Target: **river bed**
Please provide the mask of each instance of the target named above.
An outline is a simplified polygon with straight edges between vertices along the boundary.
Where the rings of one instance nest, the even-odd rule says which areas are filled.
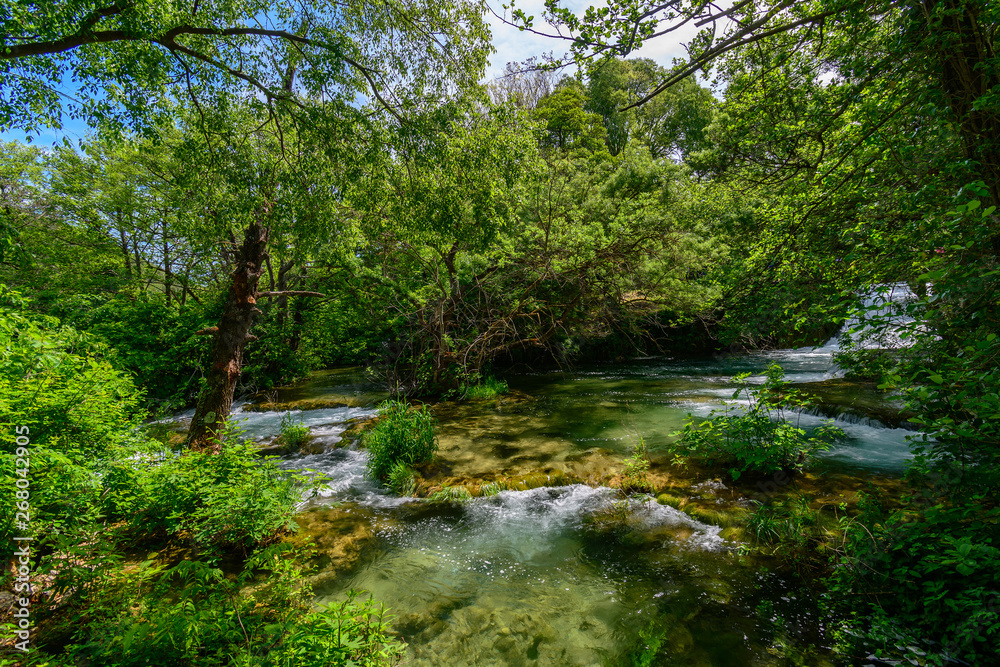
[[[823,625],[808,594],[738,553],[738,545],[720,537],[721,529],[651,499],[622,501],[614,490],[593,483],[614,471],[641,435],[655,464],[664,465],[666,446],[689,414],[704,418],[734,393],[733,375],[749,371],[754,382],[770,361],[779,362],[793,383],[837,382],[830,346],[700,361],[654,358],[575,369],[505,375],[514,394],[497,400],[442,403],[435,407],[439,438],[438,469],[451,478],[487,478],[539,474],[591,482],[504,492],[459,503],[433,503],[398,497],[364,478],[365,452],[337,446],[349,420],[371,416],[383,395],[356,368],[325,371],[269,397],[278,404],[305,400],[328,407],[290,412],[312,430],[318,453],[282,457],[278,464],[289,470],[317,469],[332,479],[302,514],[303,535],[315,539],[321,555],[314,583],[318,603],[343,599],[349,589],[365,591],[391,609],[394,630],[408,641],[410,665],[440,666],[641,664],[643,652],[661,656],[653,664],[714,666],[784,664],[773,647],[780,641],[815,647],[810,664],[824,664]],[[818,470],[855,476],[901,474],[908,456],[906,430],[884,427],[875,420],[847,418],[838,422],[849,438],[824,454]],[[277,435],[284,412],[239,412],[248,436],[264,441]],[[819,415],[796,415],[806,429],[821,422]]]

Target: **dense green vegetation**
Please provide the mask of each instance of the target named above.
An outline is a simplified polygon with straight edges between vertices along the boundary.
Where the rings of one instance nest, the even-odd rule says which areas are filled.
[[[367,469],[372,479],[381,480],[392,477],[392,486],[398,487],[409,465],[430,462],[437,447],[434,429],[434,419],[425,406],[413,409],[401,401],[388,401],[379,408],[377,422],[363,435],[362,442],[368,453]]]
[[[1000,5],[985,0],[740,2],[725,10],[701,3],[611,3],[578,15],[548,0],[545,14],[581,69],[559,79],[552,63],[481,86],[490,41],[481,6],[476,2],[308,3],[235,0],[163,4],[74,0],[46,5],[3,1],[0,16],[0,128],[33,132],[81,117],[94,129],[84,140],[43,149],[11,141],[0,145],[0,486],[6,499],[28,500],[17,476],[21,430],[30,434],[30,500],[36,571],[52,573],[32,598],[42,637],[36,658],[76,664],[139,664],[169,652],[175,664],[390,664],[401,650],[370,602],[310,612],[298,555],[277,547],[309,485],[257,457],[226,424],[234,397],[274,388],[322,367],[361,362],[397,398],[489,398],[507,390],[493,375],[514,362],[566,364],[596,356],[776,347],[820,342],[850,320],[861,333],[837,357],[852,375],[904,396],[918,430],[903,498],[867,497],[859,513],[837,525],[822,574],[844,661],[878,651],[928,664],[990,664],[997,660],[1000,458],[1000,60],[996,53]],[[797,400],[773,368],[761,390],[742,385],[751,407],[687,425],[675,451],[739,476],[795,473],[836,434],[832,430],[806,433],[782,413]],[[405,493],[413,489],[412,465],[429,460],[435,448],[430,414],[393,401],[365,437],[370,475]],[[749,525],[760,542],[808,557],[810,513],[791,501],[763,504]],[[172,449],[148,436],[146,418],[188,406],[196,408],[185,445]],[[686,57],[668,68],[630,53],[681,28],[696,28]],[[641,447],[627,464],[622,488],[646,489],[647,452]],[[17,505],[8,502],[0,519],[0,542],[14,544]],[[524,30],[546,30],[516,7],[507,19]],[[904,284],[916,297],[902,303],[885,291]],[[300,444],[307,433],[289,421],[284,438]],[[59,95],[58,82],[77,81],[79,95]]]
[[[730,477],[735,480],[745,473],[767,475],[782,472],[790,474],[808,464],[816,453],[827,449],[844,432],[829,422],[814,429],[809,433],[798,425],[790,412],[809,406],[810,400],[799,391],[788,387],[783,381],[784,374],[780,366],[771,363],[766,372],[763,385],[753,388],[747,381],[748,373],[735,376],[737,388],[732,397],[733,401],[745,397],[748,405],[726,404],[722,415],[712,411],[707,419],[700,422],[689,416],[682,433],[673,448],[674,454],[682,461],[693,458],[729,468]]]

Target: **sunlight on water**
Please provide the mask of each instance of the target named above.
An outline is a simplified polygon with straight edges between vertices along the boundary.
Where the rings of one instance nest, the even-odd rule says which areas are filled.
[[[623,664],[653,642],[677,665],[710,667],[776,664],[768,649],[773,639],[758,623],[756,605],[764,599],[783,620],[785,631],[808,645],[818,645],[816,606],[798,597],[779,576],[762,574],[732,553],[715,528],[653,501],[619,501],[613,489],[576,485],[503,493],[458,504],[437,504],[396,497],[365,477],[365,453],[340,441],[349,419],[370,417],[381,397],[355,369],[314,374],[308,381],[274,392],[273,403],[320,399],[362,406],[291,410],[292,419],[308,425],[322,453],[290,455],[278,461],[282,469],[318,471],[330,478],[299,523],[322,544],[325,567],[315,578],[318,602],[341,600],[349,588],[366,591],[391,608],[393,629],[408,641],[410,664],[424,666],[578,666]],[[495,400],[441,403],[433,408],[439,423],[437,464],[445,476],[466,477],[564,472],[582,479],[614,472],[640,435],[656,461],[689,414],[702,419],[734,396],[733,375],[746,372],[758,383],[769,361],[780,362],[790,383],[821,383],[829,399],[850,403],[833,410],[848,438],[826,453],[822,467],[839,471],[900,472],[908,456],[905,430],[883,427],[879,420],[857,415],[858,407],[892,410],[884,397],[835,378],[831,346],[709,360],[646,359],[559,372],[528,373],[505,376],[515,394]],[[235,415],[249,436],[265,442],[278,434],[284,413],[236,410]],[[806,429],[817,426],[824,417],[806,411],[789,415]]]
[[[705,526],[668,507],[635,501],[628,524],[608,524],[606,514],[615,497],[611,489],[576,486],[501,493],[398,523],[380,535],[382,543],[375,556],[355,573],[322,593],[321,600],[338,600],[348,588],[365,591],[392,607],[395,628],[408,640],[414,665],[599,665],[638,642],[638,632],[650,624],[667,634],[679,655],[698,659],[702,664],[725,665],[752,664],[753,645],[745,640],[746,623],[726,610],[728,605],[756,589],[754,576],[726,551],[715,527]],[[721,659],[696,643],[692,633],[708,629],[677,622],[693,613],[727,619],[711,623],[714,640],[735,647]]]

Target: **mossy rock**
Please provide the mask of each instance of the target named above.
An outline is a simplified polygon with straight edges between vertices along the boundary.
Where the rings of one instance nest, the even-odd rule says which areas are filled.
[[[379,416],[371,416],[369,417],[356,417],[343,422],[347,427],[341,434],[342,442],[358,440],[364,432],[370,429],[378,420]]]
[[[350,407],[360,407],[364,404],[360,400],[350,397],[338,397],[334,398],[316,398],[282,402],[272,402],[264,400],[254,401],[243,406],[243,411],[254,412],[278,412],[301,411],[324,409],[332,409]]]
[[[319,454],[326,450],[325,443],[318,441],[311,435],[304,435],[304,441],[296,446],[291,445],[285,441],[284,436],[280,435],[268,442],[261,444],[257,450],[258,454],[264,456],[284,456],[296,453],[311,454]]]

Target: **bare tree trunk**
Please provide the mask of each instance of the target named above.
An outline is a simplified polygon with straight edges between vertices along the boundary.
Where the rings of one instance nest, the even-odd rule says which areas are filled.
[[[221,446],[216,436],[223,428],[231,410],[236,386],[242,370],[242,357],[245,344],[254,338],[249,334],[255,315],[262,313],[256,306],[259,279],[265,270],[267,254],[268,228],[261,223],[268,213],[266,209],[259,212],[257,218],[246,230],[245,237],[234,258],[234,268],[224,312],[215,333],[211,363],[204,386],[200,394],[187,441],[191,449],[201,451],[218,451]]]

